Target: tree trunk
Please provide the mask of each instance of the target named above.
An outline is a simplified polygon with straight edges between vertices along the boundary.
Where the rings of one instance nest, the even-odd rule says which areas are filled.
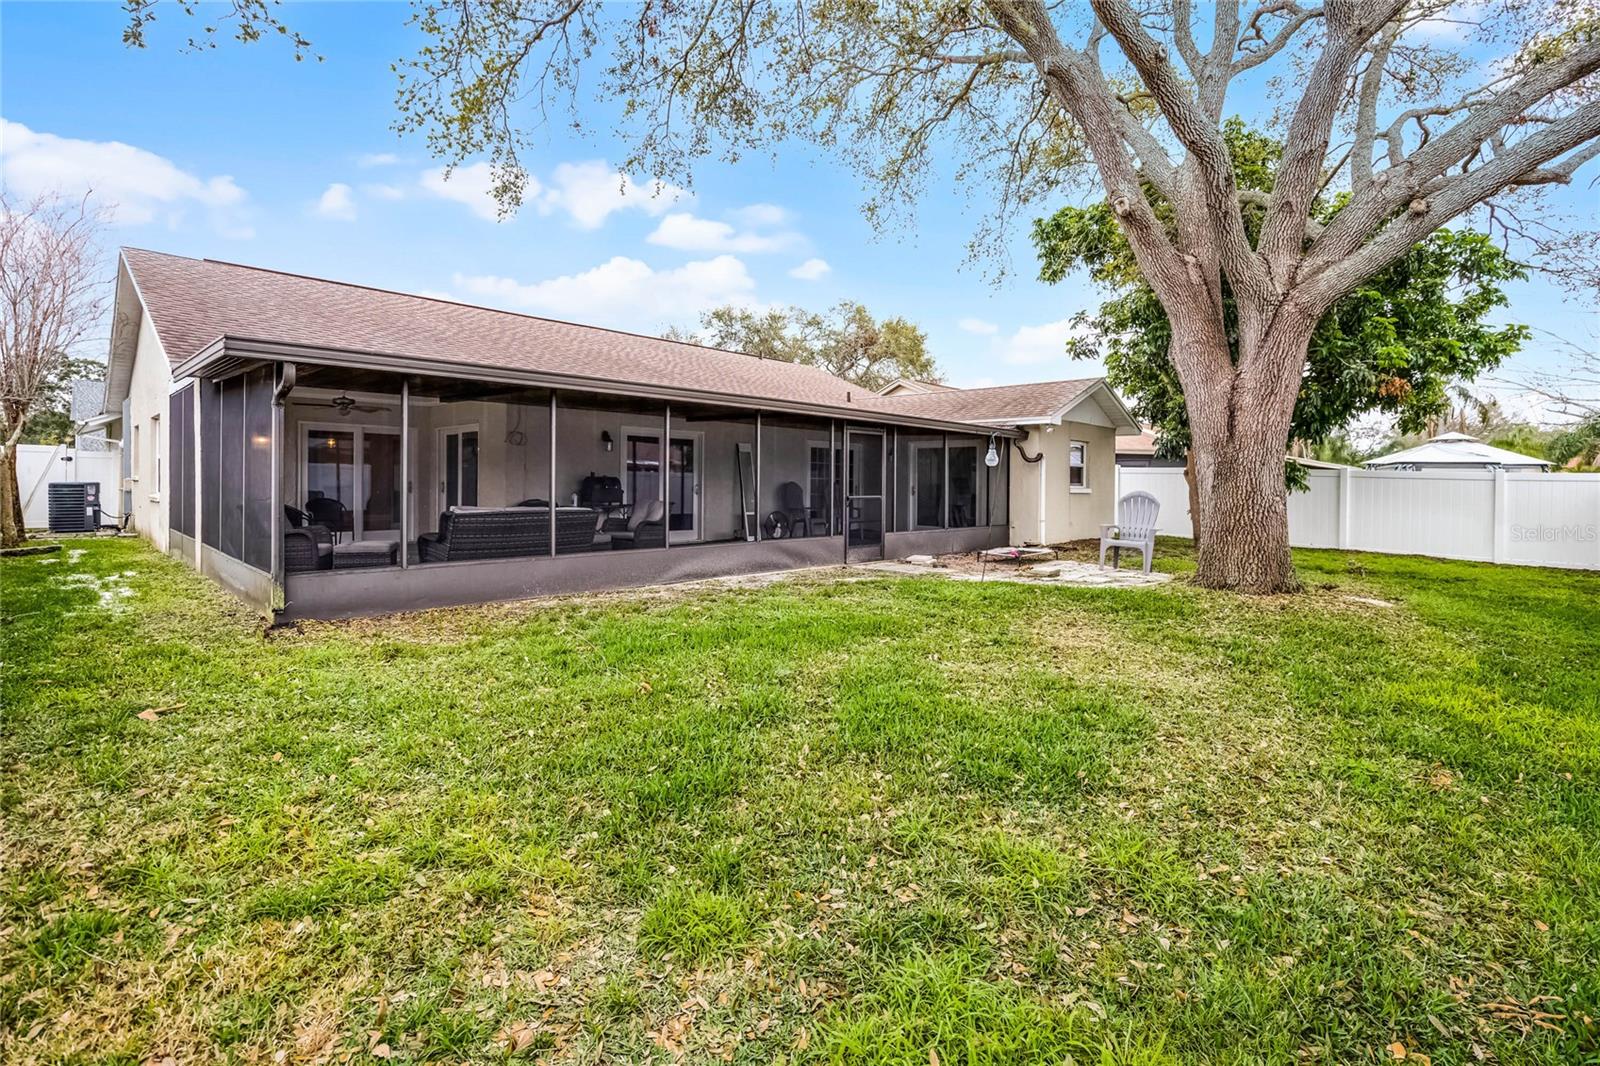
[[[1199,447],[1197,459],[1202,536],[1198,549],[1197,583],[1205,587],[1261,594],[1297,591],[1299,584],[1292,565],[1287,522],[1287,492],[1284,480],[1284,440],[1237,432],[1222,441]]]
[[[1193,445],[1186,450],[1185,477],[1188,493],[1188,506],[1191,528],[1191,540],[1197,550],[1202,541],[1202,527],[1196,464],[1195,450]]]
[[[15,445],[9,444],[0,447],[0,548],[12,548],[21,546],[26,540],[15,459],[16,455]]]
[[[1192,451],[1201,538],[1198,545],[1196,583],[1205,587],[1260,594],[1298,591],[1300,586],[1293,568],[1288,532],[1285,458],[1291,420],[1304,366],[1308,341],[1315,319],[1283,304],[1262,317],[1268,333],[1253,339],[1242,329],[1240,360],[1226,380],[1207,381],[1209,403],[1190,407]]]

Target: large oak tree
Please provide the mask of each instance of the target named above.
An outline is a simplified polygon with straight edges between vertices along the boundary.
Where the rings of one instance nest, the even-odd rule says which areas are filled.
[[[1206,537],[1199,551],[1198,581],[1206,585],[1264,592],[1293,588],[1282,463],[1311,334],[1328,309],[1436,230],[1485,205],[1495,205],[1494,225],[1582,263],[1594,245],[1531,224],[1520,202],[1541,185],[1567,182],[1600,152],[1600,19],[1592,0],[1491,0],[1455,11],[1450,0],[1233,0],[1195,6],[1191,0],[904,0],[651,0],[625,5],[586,0],[424,0],[415,20],[427,43],[402,69],[400,129],[423,133],[434,151],[452,163],[487,156],[496,166],[501,203],[514,209],[526,184],[523,159],[559,106],[606,99],[618,104],[606,123],[632,149],[624,165],[684,183],[698,161],[808,139],[858,165],[876,191],[866,208],[874,219],[914,199],[946,161],[971,188],[981,236],[998,234],[1023,204],[1093,186],[1109,205],[1173,327],[1172,359],[1187,402]],[[1232,89],[1275,101],[1284,154],[1270,193],[1239,188],[1222,126]],[[272,12],[258,2],[237,1],[239,35]],[[1313,219],[1313,204],[1333,190],[1349,194],[1331,219]],[[1440,29],[1464,29],[1473,47],[1452,50]],[[1253,239],[1240,208],[1247,203],[1263,213]],[[1170,225],[1156,214],[1154,196],[1171,205]]]

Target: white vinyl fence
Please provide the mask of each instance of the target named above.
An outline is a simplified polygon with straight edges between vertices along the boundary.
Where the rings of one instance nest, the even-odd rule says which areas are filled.
[[[18,483],[24,506],[24,525],[29,528],[45,528],[48,524],[48,484],[52,482],[79,481],[99,481],[102,509],[107,523],[114,523],[121,496],[120,452],[80,450],[63,445],[18,445]]]
[[[1309,469],[1309,489],[1289,495],[1290,541],[1297,547],[1335,548],[1542,566],[1600,569],[1600,475],[1469,470],[1392,471],[1346,469]],[[1161,501],[1159,524],[1162,534],[1191,537],[1187,486],[1182,468],[1118,468],[1119,496],[1141,489]]]

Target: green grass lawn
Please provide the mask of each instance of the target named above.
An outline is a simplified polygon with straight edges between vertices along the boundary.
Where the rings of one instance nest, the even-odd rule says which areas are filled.
[[[0,874],[0,1056],[11,1062],[287,1062],[531,1060],[1100,1064],[1305,1062],[1572,1063],[1600,1061],[1600,575],[1391,557],[1299,552],[1305,595],[1253,600],[1191,588],[1092,590],[911,578],[800,578],[757,589],[689,589],[457,611],[266,632],[210,583],[131,540],[100,540],[2,564],[4,874]],[[1190,568],[1182,542],[1162,543],[1162,569]]]

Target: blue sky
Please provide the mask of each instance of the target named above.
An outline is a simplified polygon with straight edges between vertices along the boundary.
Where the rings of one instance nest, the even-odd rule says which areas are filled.
[[[734,165],[700,166],[692,195],[651,197],[646,174],[623,196],[612,163],[623,153],[602,135],[573,138],[557,124],[527,161],[540,187],[516,218],[498,222],[483,192],[483,173],[467,170],[444,183],[420,139],[395,137],[392,61],[413,51],[404,4],[290,4],[285,12],[326,61],[297,63],[278,42],[188,54],[180,48],[197,21],[164,11],[142,52],[120,44],[124,15],[115,3],[6,3],[0,7],[0,94],[4,180],[18,192],[46,182],[77,188],[88,182],[119,204],[112,241],[455,298],[644,332],[694,323],[700,308],[723,302],[825,307],[845,298],[861,300],[879,316],[902,315],[922,327],[949,381],[967,386],[1090,375],[1100,368],[1062,355],[1067,319],[1099,298],[1085,279],[1050,287],[1037,282],[1024,231],[1014,234],[1009,272],[999,284],[965,260],[976,204],[934,182],[912,220],[877,236],[858,211],[865,194],[857,176],[804,145]],[[1597,337],[1594,308],[1538,281],[1515,287],[1514,316],[1589,346]],[[1552,347],[1540,342],[1503,373],[1558,368]],[[1594,190],[1586,182],[1565,195],[1592,215]]]

